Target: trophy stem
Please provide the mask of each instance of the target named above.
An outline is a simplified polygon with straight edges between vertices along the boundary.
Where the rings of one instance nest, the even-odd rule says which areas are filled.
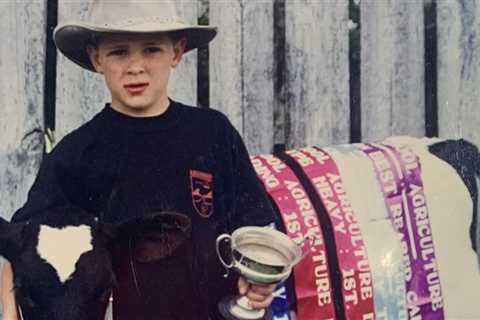
[[[248,303],[248,298],[244,296],[238,296],[234,297],[230,296],[223,299],[219,304],[219,310],[223,317],[227,320],[253,320],[270,319],[271,317],[267,316],[268,312],[264,309],[252,309]]]

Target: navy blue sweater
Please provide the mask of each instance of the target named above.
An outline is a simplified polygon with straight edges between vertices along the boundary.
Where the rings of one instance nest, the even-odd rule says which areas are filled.
[[[215,238],[223,232],[232,232],[235,228],[245,225],[267,225],[276,219],[267,196],[252,167],[245,147],[239,134],[223,114],[215,110],[191,107],[172,101],[169,107],[161,116],[141,118],[134,118],[115,111],[108,105],[91,120],[65,137],[43,161],[36,180],[29,193],[27,203],[14,214],[12,221],[23,221],[33,218],[51,208],[68,204],[76,205],[110,223],[121,223],[157,211],[175,211],[188,216],[192,222],[192,244],[193,259],[189,278],[193,282],[194,290],[199,293],[197,303],[201,313],[216,319],[216,304],[221,297],[235,290],[230,281],[222,279],[223,270],[215,253]]]

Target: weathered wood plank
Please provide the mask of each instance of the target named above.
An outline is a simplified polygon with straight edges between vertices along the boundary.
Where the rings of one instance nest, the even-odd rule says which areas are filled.
[[[170,81],[169,92],[169,96],[173,99],[191,105],[197,105],[197,50],[193,50],[185,55],[177,68],[173,70]],[[181,17],[187,22],[193,24],[197,24],[198,14],[198,0],[176,0],[175,2],[177,10],[177,15]]]
[[[437,1],[438,56],[438,80],[437,85],[438,89],[439,123],[439,136],[444,137],[462,137],[470,140],[478,145],[480,141],[480,132],[479,128],[480,118],[479,106],[480,102],[480,92],[479,88],[480,78],[480,5],[477,1],[453,1]]]
[[[59,53],[58,55],[57,72],[56,123],[56,131],[55,135],[57,142],[68,133],[87,121],[95,114],[103,108],[105,102],[110,101],[110,96],[103,81],[102,76],[92,72],[83,69],[72,62]],[[98,1],[81,1],[59,0],[58,9],[58,23],[60,24],[71,21],[81,21],[87,19],[90,15],[94,6],[98,6]]]
[[[274,124],[274,145],[284,146],[286,141],[285,136],[285,109],[286,105],[285,94],[285,0],[274,0],[274,36],[274,108],[273,112]]]
[[[424,42],[423,1],[393,0],[384,1],[380,4],[373,0],[362,0],[360,4],[361,16],[361,105],[362,139],[366,141],[379,140],[391,135],[404,135],[421,136],[425,135],[424,84]]]
[[[210,46],[210,98],[211,106],[225,112],[242,136],[251,154],[271,152],[273,148],[273,125],[274,92],[273,71],[274,66],[273,53],[273,0],[250,1],[246,0],[235,0],[231,1],[211,0],[210,5],[210,24],[219,26],[219,34]]]
[[[287,118],[286,140],[288,148],[310,145],[322,145],[349,141],[349,88],[348,59],[348,1],[325,1],[307,0],[305,1],[286,1],[286,76],[287,104],[286,108]]]
[[[84,70],[68,60],[59,53],[57,73],[57,114],[56,121],[57,125],[56,136],[57,141],[70,131],[87,121],[95,114],[102,109],[105,103],[111,100],[103,80],[103,76]],[[187,54],[182,62],[172,75],[170,90],[172,98],[191,104],[196,104],[196,51]],[[70,21],[80,21],[87,20],[93,10],[99,5],[99,1],[81,1],[59,0],[59,24]],[[182,0],[176,1],[178,13],[187,21],[196,22],[197,16],[197,0]],[[152,11],[156,4],[152,2]]]
[[[209,57],[210,77],[210,103],[213,108],[218,109],[225,113],[240,133],[243,133],[243,122],[242,115],[243,111],[242,74],[242,59],[241,55],[242,49],[242,15],[241,4],[242,0],[234,0],[227,3],[221,0],[215,1],[211,0],[209,10],[209,24],[218,26],[219,32],[217,36],[210,45]]]
[[[0,129],[2,133],[0,148],[0,215],[8,219],[26,200],[27,193],[36,175],[43,154],[43,107],[45,47],[46,1],[0,1],[0,38],[2,42],[0,49],[0,101],[2,108],[2,114],[0,118]]]
[[[244,121],[243,136],[250,149],[252,154],[264,153],[273,151],[274,139],[274,64],[273,19],[274,15],[273,10],[273,0],[252,1],[244,0],[243,5],[243,53]]]

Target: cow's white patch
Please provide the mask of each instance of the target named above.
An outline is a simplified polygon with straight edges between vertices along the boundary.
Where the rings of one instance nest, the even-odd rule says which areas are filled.
[[[75,265],[82,254],[93,249],[91,242],[92,240],[91,228],[85,225],[77,226],[69,226],[62,228],[55,228],[41,224],[38,239],[37,252],[39,256],[48,262],[56,271],[62,283],[66,281],[71,276],[75,270]]]
[[[445,141],[445,139],[436,137],[428,137],[418,138],[410,136],[393,136],[385,139],[382,143],[388,144],[399,145],[406,145],[413,146],[417,148],[425,149],[429,146],[434,144],[437,143]]]

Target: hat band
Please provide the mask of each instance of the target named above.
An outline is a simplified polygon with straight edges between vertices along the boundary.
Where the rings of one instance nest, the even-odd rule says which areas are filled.
[[[110,28],[114,29],[127,27],[135,25],[148,24],[146,23],[167,24],[180,24],[185,25],[185,23],[182,19],[177,16],[171,17],[165,17],[151,16],[153,17],[137,18],[131,18],[117,22],[110,23],[106,23],[102,26],[105,28]]]

